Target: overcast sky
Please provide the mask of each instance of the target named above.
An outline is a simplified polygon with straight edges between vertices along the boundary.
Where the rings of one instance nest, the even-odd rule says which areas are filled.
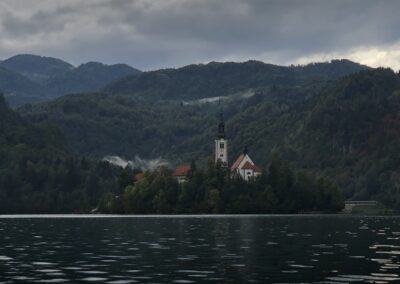
[[[59,0],[0,0],[0,58],[4,59],[16,54],[28,53],[61,58],[75,65],[89,61],[99,61],[110,64],[123,62],[143,70],[149,70],[168,67],[177,67],[193,63],[205,63],[211,61],[245,61],[251,59],[261,60],[265,62],[285,65],[329,60],[335,58],[346,58],[372,66],[389,66],[396,70],[400,69],[400,1],[396,0],[253,0]]]

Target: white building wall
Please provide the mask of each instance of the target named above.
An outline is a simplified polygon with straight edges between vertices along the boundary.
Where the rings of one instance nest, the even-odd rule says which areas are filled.
[[[227,153],[228,141],[225,139],[219,139],[215,140],[215,161],[216,163],[219,159],[222,163],[224,163],[228,164],[228,151]]]
[[[243,166],[248,162],[253,165],[254,165],[254,163],[249,156],[247,153],[240,163],[237,170],[237,174],[238,172],[242,178],[247,181],[252,178],[257,176],[261,173],[254,172],[254,170],[250,169],[242,169]]]
[[[242,178],[246,181],[247,181],[256,176],[256,172],[255,174],[254,170],[250,169],[242,169],[238,171],[238,172]]]
[[[185,183],[187,181],[187,177],[185,176],[177,176],[176,178],[179,184]]]

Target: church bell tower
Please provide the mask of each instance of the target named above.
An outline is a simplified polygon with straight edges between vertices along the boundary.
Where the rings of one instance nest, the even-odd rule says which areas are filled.
[[[225,166],[228,166],[228,160],[227,141],[225,133],[225,129],[223,115],[222,111],[221,110],[220,117],[220,121],[218,125],[218,130],[217,137],[215,141],[215,163],[217,163],[219,159]]]

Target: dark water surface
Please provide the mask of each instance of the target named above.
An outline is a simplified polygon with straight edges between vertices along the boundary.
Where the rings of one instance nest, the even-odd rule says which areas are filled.
[[[0,217],[0,283],[32,283],[36,282],[53,283],[86,283],[90,282],[101,283],[400,283],[400,217],[314,216],[248,216],[156,217],[98,217],[70,216],[46,217],[22,216],[16,217]]]

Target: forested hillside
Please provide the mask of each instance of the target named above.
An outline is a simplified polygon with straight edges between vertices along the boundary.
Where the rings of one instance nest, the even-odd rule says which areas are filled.
[[[32,125],[8,108],[1,94],[0,97],[0,214],[9,213],[57,213],[86,212],[97,205],[99,199],[105,191],[119,191],[118,177],[122,171],[106,163],[92,162],[86,159],[76,159],[70,153],[59,130],[49,125]]]
[[[314,82],[319,82],[323,80],[332,80],[345,75],[367,69],[367,67],[347,60],[335,60],[329,63],[324,63],[312,64],[304,66],[292,66],[288,67],[269,64],[257,61],[249,61],[242,63],[229,62],[225,63],[212,62],[208,64],[191,65],[177,69],[168,69],[149,72],[144,72],[136,76],[127,77],[106,87],[105,91],[109,93],[142,96],[149,99],[169,99],[190,100],[211,97],[231,95],[240,92],[248,91],[255,88],[278,85],[291,86],[297,86]]]
[[[328,76],[315,75],[315,71],[309,71],[316,66],[312,65],[307,68],[303,67],[302,80],[269,84],[251,85],[252,93],[248,96],[228,96],[222,101],[229,140],[230,159],[234,159],[247,144],[257,163],[266,168],[274,155],[282,158],[298,169],[303,169],[335,179],[344,192],[346,198],[382,200],[391,205],[399,206],[398,174],[399,170],[399,117],[396,111],[400,108],[399,93],[399,75],[388,69],[369,70],[333,80]],[[188,92],[189,83],[185,88],[180,86],[180,80],[160,86],[147,81],[148,89],[136,82],[137,78],[144,78],[150,74],[141,74],[136,78],[133,87],[125,92],[108,87],[110,94],[90,94],[67,96],[49,103],[21,109],[21,113],[31,121],[56,123],[65,134],[70,147],[78,155],[98,158],[113,154],[131,158],[138,154],[146,158],[165,157],[174,165],[194,159],[204,163],[213,154],[213,142],[219,106],[213,103],[193,104],[182,103],[180,99],[192,99],[248,91],[249,84],[241,90],[236,80],[232,80],[232,85],[237,87],[223,93],[216,91],[228,82],[220,83],[218,78],[210,81],[211,75],[203,77],[210,91],[197,91],[196,84],[192,84],[193,92]],[[196,82],[202,82],[201,77],[197,77]],[[312,73],[311,77],[306,77],[307,72]],[[247,64],[260,64],[252,62]]]
[[[205,162],[212,152],[215,135],[215,127],[218,123],[219,105],[210,103],[186,105],[178,101],[160,100],[154,101],[139,97],[93,93],[95,94],[69,95],[48,103],[23,107],[19,111],[32,122],[52,122],[59,126],[65,134],[69,145],[76,155],[99,159],[107,155],[118,155],[128,158],[132,158],[136,155],[148,158],[162,156],[170,160],[175,164],[193,159],[198,159]],[[307,96],[313,96],[319,87],[312,85],[301,89],[290,87],[279,87],[260,89],[250,98],[244,99],[240,97],[223,100],[223,106],[227,124],[231,153],[239,153],[247,143],[252,148],[263,142],[270,123],[288,110],[291,106],[299,104],[305,101]],[[277,142],[278,133],[275,133],[273,141],[269,136],[266,143]],[[253,123],[262,128],[262,131],[254,131]],[[262,161],[268,161],[266,156]]]
[[[54,122],[62,128],[72,149],[77,155],[98,158],[111,154],[115,154],[130,158],[137,154],[146,157],[164,156],[175,161],[183,161],[194,158],[206,160],[205,156],[210,153],[209,143],[214,139],[214,129],[220,109],[220,105],[209,103],[201,104],[195,100],[205,96],[226,95],[222,101],[233,152],[237,154],[245,145],[254,146],[264,143],[273,143],[286,132],[276,128],[272,134],[267,126],[283,114],[297,110],[303,103],[320,94],[321,90],[343,74],[365,68],[357,64],[343,60],[330,63],[313,64],[301,67],[279,67],[258,62],[234,63],[213,63],[168,70],[172,75],[168,83],[174,91],[169,95],[164,88],[158,87],[158,82],[165,70],[143,73],[120,82],[143,80],[148,77],[149,88],[144,92],[132,92],[129,88],[124,92],[109,89],[111,93],[83,94],[66,96],[48,103],[25,107],[19,110],[31,121],[37,122],[48,121]],[[271,78],[277,77],[268,72],[271,68],[287,74],[297,71],[296,80],[283,81],[279,84]],[[191,103],[181,102],[180,97],[187,97]],[[200,85],[207,89],[200,95]],[[230,86],[230,91],[225,91],[226,84]],[[174,76],[182,77],[187,79],[173,79]],[[137,89],[146,88],[139,83]],[[267,156],[261,160],[267,162]],[[222,89],[225,93],[216,92]],[[237,95],[242,92],[245,96]],[[262,129],[254,131],[257,127]]]
[[[400,118],[399,114],[400,104],[400,76],[389,69],[380,69],[372,71],[363,72],[345,78],[324,91],[316,101],[314,107],[302,115],[301,123],[297,123],[296,131],[291,131],[294,135],[289,138],[287,149],[295,151],[295,157],[288,151],[288,156],[298,164],[330,176],[334,176],[339,184],[346,189],[346,196],[358,199],[376,198],[390,204],[400,205],[400,153]]]
[[[341,75],[367,68],[357,64],[344,60],[294,67],[281,67],[253,61],[242,63],[212,63],[205,65],[194,65],[178,69],[167,70],[171,75],[167,81],[170,89],[158,86],[158,78],[163,77],[165,70],[142,73],[121,81],[117,85],[130,81],[134,83],[148,78],[148,89],[139,84],[137,88],[146,90],[137,93],[128,88],[124,92],[115,90],[109,85],[109,94],[87,94],[66,96],[45,104],[25,107],[20,111],[31,120],[37,122],[48,121],[57,124],[63,130],[72,149],[77,155],[98,158],[113,154],[131,158],[138,154],[145,157],[163,156],[176,162],[189,160],[193,158],[206,160],[205,156],[210,154],[209,142],[214,139],[214,128],[220,108],[214,104],[198,104],[196,98],[227,95],[222,103],[227,120],[233,153],[237,153],[247,144],[261,143],[266,131],[265,124],[271,124],[273,118],[288,110],[292,105],[298,105],[316,95],[333,79]],[[277,74],[289,74],[298,73],[296,80],[282,81],[278,84],[273,78],[281,76],[270,74],[269,69],[275,69]],[[243,135],[249,128],[249,122],[263,127],[263,131]],[[273,138],[284,134],[283,129],[276,129]],[[186,97],[191,104],[182,102],[181,97]],[[269,138],[267,143],[278,140]],[[198,91],[204,87],[203,92]]]

